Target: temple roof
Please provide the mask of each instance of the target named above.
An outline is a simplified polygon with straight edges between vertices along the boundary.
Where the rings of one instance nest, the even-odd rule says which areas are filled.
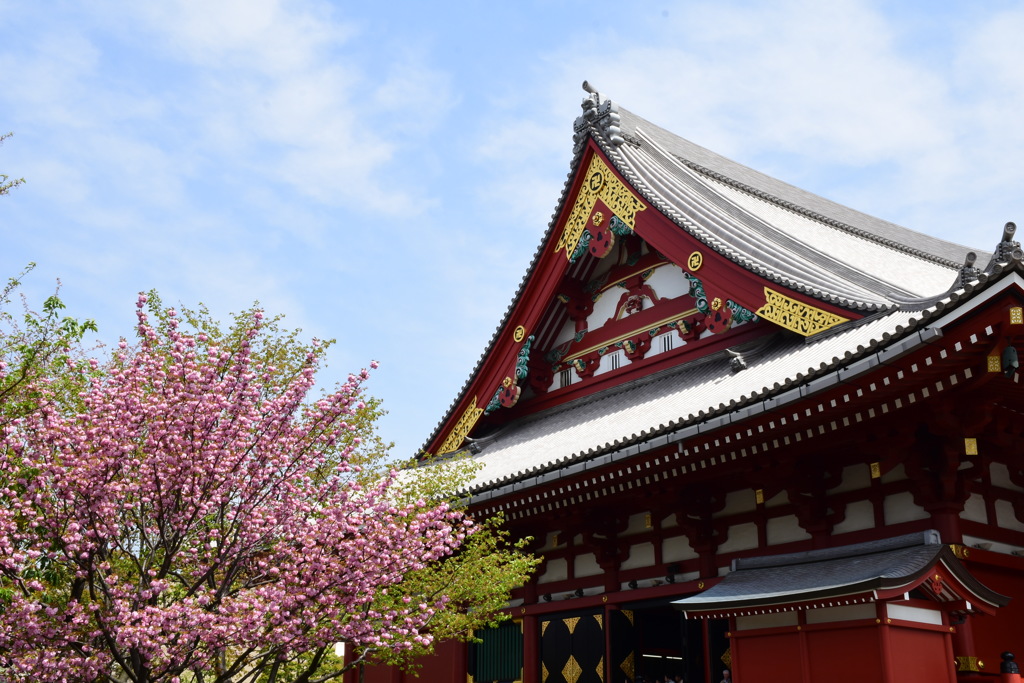
[[[708,416],[726,414],[735,407],[757,403],[796,384],[808,382],[849,362],[908,337],[918,324],[974,289],[967,283],[978,276],[986,283],[990,275],[962,266],[972,250],[855,211],[748,168],[668,132],[591,91],[583,104],[584,114],[576,120],[571,169],[550,225],[501,323],[464,386],[423,448],[436,447],[464,412],[470,395],[489,396],[494,390],[478,381],[521,315],[524,293],[531,291],[530,282],[555,267],[574,273],[563,256],[556,266],[549,249],[564,226],[587,161],[599,150],[617,174],[679,232],[641,236],[662,253],[669,254],[673,240],[698,240],[739,269],[837,309],[850,311],[849,320],[820,336],[805,339],[782,334],[735,353],[745,353],[747,370],[734,374],[728,353],[720,352],[509,423],[482,438],[470,431],[466,441],[484,465],[471,490],[486,498],[567,467],[664,436],[701,425]],[[982,252],[980,264],[991,258],[988,274],[998,274],[997,258]]]
[[[953,596],[984,602],[993,607],[1006,605],[1009,599],[985,587],[966,570],[948,546],[942,544],[937,531],[927,532],[833,548],[796,553],[733,560],[732,570],[723,580],[702,593],[674,602],[674,606],[689,613],[715,612],[715,616],[744,613],[759,608],[770,608],[840,599],[877,599],[881,591],[908,592],[924,582],[940,562],[958,585],[956,591],[937,583],[932,589],[935,599],[948,602]]]
[[[606,119],[618,115],[623,142],[617,144],[599,123],[585,123],[593,138],[642,196],[686,231],[745,268],[788,287],[849,308],[880,310],[938,294],[949,289],[970,249],[916,232],[853,210],[794,187],[708,151],[609,102],[596,108]]]

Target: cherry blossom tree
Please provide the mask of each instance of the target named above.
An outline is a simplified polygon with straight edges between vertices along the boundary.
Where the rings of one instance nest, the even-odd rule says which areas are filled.
[[[476,532],[472,519],[444,502],[408,495],[395,469],[366,480],[346,455],[360,443],[352,420],[365,405],[361,387],[369,372],[353,375],[332,393],[310,400],[321,355],[310,349],[300,367],[281,378],[276,367],[253,358],[263,325],[256,311],[240,342],[229,347],[180,331],[173,310],[164,325],[151,325],[140,294],[137,344],[122,342],[106,365],[93,360],[81,369],[87,385],[76,402],[62,401],[44,379],[36,386],[39,407],[3,426],[0,451],[0,679],[53,682],[90,681],[234,683],[287,680],[307,683],[336,677],[359,660],[318,673],[338,642],[348,643],[360,658],[430,646],[432,621],[453,599],[434,583],[422,591],[404,580],[452,557]]]

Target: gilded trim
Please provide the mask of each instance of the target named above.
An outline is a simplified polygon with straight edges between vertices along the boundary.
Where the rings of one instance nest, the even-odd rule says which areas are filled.
[[[455,451],[462,443],[485,410],[477,406],[477,398],[475,395],[470,404],[439,449],[436,455],[440,455]]]
[[[850,321],[849,319],[814,307],[784,295],[765,286],[765,305],[755,312],[759,316],[806,337],[822,332],[842,323]]]
[[[580,351],[570,356],[563,357],[560,361],[567,363],[586,355],[601,348],[608,347],[637,335],[699,313],[698,309],[694,308],[681,312],[647,325],[641,327],[597,344]]]
[[[562,671],[562,675],[568,683],[576,683],[579,679],[583,672],[582,668],[574,657],[570,655]]]
[[[581,617],[564,618],[563,621],[567,627],[570,634],[573,633]]]
[[[586,177],[554,251],[565,250],[567,258],[571,260],[574,252],[582,237],[597,200],[601,199],[622,222],[634,230],[636,214],[647,208],[626,185],[619,180],[601,158],[595,154],[592,158],[586,173]]]
[[[956,664],[956,670],[959,672],[981,672],[984,670],[985,666],[983,661],[977,657],[973,656],[955,656]]]

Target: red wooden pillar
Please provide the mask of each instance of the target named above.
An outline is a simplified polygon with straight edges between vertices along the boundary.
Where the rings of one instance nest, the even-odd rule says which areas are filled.
[[[539,667],[535,665],[540,662],[539,645],[538,620],[536,616],[529,615],[522,618],[523,635],[523,683],[539,683]]]

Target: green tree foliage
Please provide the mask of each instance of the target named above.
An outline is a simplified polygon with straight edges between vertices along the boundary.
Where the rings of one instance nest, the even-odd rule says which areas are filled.
[[[540,561],[524,550],[531,539],[510,539],[500,516],[478,522],[478,531],[470,536],[459,552],[407,575],[401,584],[391,588],[367,609],[383,612],[412,600],[430,605],[442,593],[450,598],[449,608],[434,615],[429,630],[435,637],[431,644],[401,651],[383,649],[349,653],[349,661],[353,657],[415,671],[417,658],[432,653],[436,642],[452,639],[471,640],[474,630],[492,626],[510,617],[504,611],[511,591],[527,581]],[[456,509],[466,509],[461,493],[477,473],[479,465],[469,458],[396,459],[391,453],[393,444],[382,439],[375,425],[384,412],[378,399],[362,396],[364,405],[354,418],[357,428],[352,436],[360,440],[347,460],[357,466],[354,474],[367,486],[393,469],[402,470],[402,503],[422,498],[446,502]],[[309,352],[322,357],[336,340],[302,341],[301,330],[285,328],[282,315],[264,318],[266,333],[252,352],[259,361],[281,369],[285,378],[299,371]],[[194,308],[183,307],[174,310],[181,325],[203,335],[207,342],[230,350],[243,343],[245,326],[259,305],[234,315],[226,326],[215,320],[205,305]],[[343,668],[343,659],[336,652],[308,652],[274,672],[277,681],[301,680],[301,672],[310,670],[311,659],[317,658],[317,680],[328,680]],[[165,306],[156,292],[149,292],[148,313],[156,325],[169,325]],[[338,450],[352,445],[351,441],[339,442]]]
[[[19,292],[24,277],[36,266],[31,262],[18,276],[10,278],[0,292],[0,426],[31,411],[37,406],[39,381],[44,381],[54,392],[63,397],[69,407],[74,404],[78,393],[92,369],[91,365],[83,361],[84,356],[81,345],[85,333],[97,331],[95,322],[90,319],[81,320],[64,314],[65,305],[59,296],[59,288],[43,302],[41,310],[34,310]]]
[[[25,182],[23,178],[12,179],[6,174],[0,173],[0,196],[8,194],[10,190],[11,190]],[[12,133],[5,134],[0,134],[0,146],[7,138],[11,137]]]

